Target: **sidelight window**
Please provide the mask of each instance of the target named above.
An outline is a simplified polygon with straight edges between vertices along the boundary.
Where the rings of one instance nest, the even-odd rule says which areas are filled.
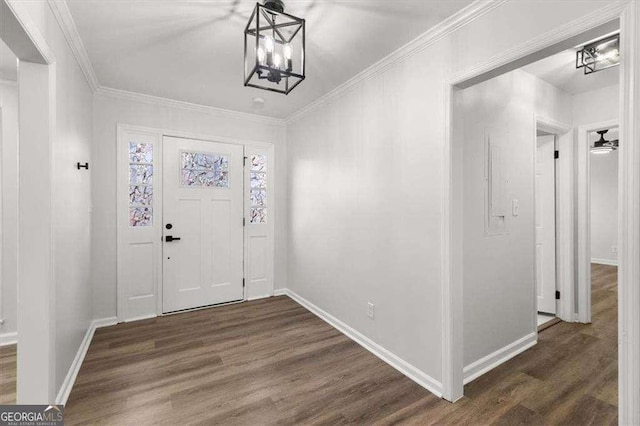
[[[138,227],[151,226],[153,221],[153,146],[152,144],[130,142],[129,146],[129,225],[132,227]]]

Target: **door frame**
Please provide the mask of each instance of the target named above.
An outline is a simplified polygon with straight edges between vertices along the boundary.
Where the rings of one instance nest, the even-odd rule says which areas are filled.
[[[620,93],[620,137],[627,142],[620,147],[619,196],[619,306],[619,420],[621,424],[640,424],[640,389],[636,386],[640,381],[640,280],[640,150],[640,70],[640,4],[634,1],[610,2],[601,9],[559,27],[468,69],[449,80],[443,88],[445,101],[445,121],[442,172],[442,266],[441,288],[443,316],[442,339],[442,375],[443,397],[454,402],[463,396],[463,382],[462,283],[459,271],[462,265],[460,224],[461,190],[454,185],[460,178],[453,173],[452,164],[460,158],[459,146],[453,143],[453,135],[459,125],[453,118],[453,102],[456,91],[541,58],[567,49],[590,31],[619,19],[621,36]]]
[[[590,172],[591,166],[590,149],[588,135],[592,132],[619,126],[619,120],[615,119],[585,125],[578,127],[577,158],[577,227],[577,295],[578,301],[577,320],[582,323],[591,323],[591,214],[590,210],[591,204],[591,195]]]
[[[123,187],[122,180],[127,178],[121,175],[121,162],[125,156],[124,149],[124,133],[129,132],[146,133],[157,137],[159,150],[154,154],[159,160],[154,171],[154,176],[162,176],[162,150],[164,137],[172,137],[230,144],[243,146],[245,157],[248,148],[257,148],[267,150],[269,159],[268,166],[268,172],[270,176],[274,176],[275,160],[275,149],[273,143],[175,130],[134,125],[123,123],[117,123],[116,135],[117,151],[116,167],[117,173],[117,196],[116,211],[119,212],[123,209],[129,209],[128,204],[123,203],[121,193]],[[124,309],[126,293],[120,280],[116,280],[117,295],[116,302],[117,318],[118,322],[129,322],[142,319],[165,315],[162,310],[163,287],[162,278],[162,252],[160,248],[155,255],[155,270],[156,276],[155,283],[156,306],[155,313],[139,317],[127,318]],[[269,218],[268,222],[271,239],[269,248],[272,270],[275,262],[275,218],[277,214],[275,203],[269,206]],[[247,229],[246,225],[243,230],[243,272],[245,279],[248,275],[247,248],[246,246]],[[116,246],[117,270],[121,261],[120,235],[121,224],[118,218],[117,229]],[[162,185],[160,181],[154,185],[154,200],[162,207]],[[250,194],[250,186],[243,184],[243,211]],[[274,179],[268,179],[267,184],[267,189],[271,194],[275,194]],[[162,225],[155,230],[154,238],[159,242],[162,238]],[[243,288],[243,301],[254,299],[248,295],[248,287]],[[270,291],[269,296],[273,296],[275,283],[272,275]],[[162,221],[162,208],[160,207],[160,216],[155,215]],[[243,183],[245,183],[245,174],[243,169]]]
[[[535,115],[535,131],[539,129],[554,135],[556,148],[560,153],[555,165],[555,184],[556,188],[555,203],[556,231],[556,288],[562,295],[557,305],[556,317],[568,322],[573,322],[575,318],[574,308],[575,304],[574,277],[575,262],[574,255],[574,195],[573,130],[571,126],[546,117]],[[535,177],[534,179],[534,209],[535,207]],[[534,252],[534,271],[536,267],[535,250]],[[537,316],[537,299],[534,316]]]

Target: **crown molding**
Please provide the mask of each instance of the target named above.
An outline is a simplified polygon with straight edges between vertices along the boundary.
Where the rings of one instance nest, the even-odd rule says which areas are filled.
[[[254,114],[239,112],[210,106],[198,104],[134,92],[100,86],[95,93],[100,96],[116,99],[140,102],[172,108],[177,108],[192,111],[206,113],[228,118],[237,119],[256,122],[264,124],[279,126],[285,126],[285,120],[281,119]]]
[[[317,108],[344,95],[367,80],[371,79],[403,61],[417,54],[447,36],[503,4],[509,0],[475,0],[474,2],[434,26],[411,41],[396,50],[324,95],[302,108],[297,112],[291,115],[285,120],[287,124],[291,124]]]
[[[83,73],[91,91],[95,93],[99,87],[99,83],[92,65],[89,58],[70,11],[65,0],[48,0],[48,4],[64,35],[66,41]]]

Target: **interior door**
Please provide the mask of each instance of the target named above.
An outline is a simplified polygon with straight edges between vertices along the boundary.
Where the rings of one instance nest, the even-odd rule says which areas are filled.
[[[555,297],[556,287],[556,247],[555,214],[555,138],[552,134],[548,136],[538,136],[537,141],[536,170],[535,186],[536,190],[535,216],[536,234],[536,281],[538,312],[556,314],[556,301]]]
[[[227,302],[243,299],[243,146],[171,137],[163,137],[163,313]]]

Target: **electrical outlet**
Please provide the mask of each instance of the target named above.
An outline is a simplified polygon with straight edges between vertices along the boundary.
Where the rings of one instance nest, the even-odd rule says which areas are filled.
[[[613,254],[617,253],[618,249],[617,251],[617,246],[613,245],[611,248],[612,253],[615,253]]]
[[[515,217],[519,216],[519,200],[517,199],[513,199],[512,202],[512,215]]]
[[[367,316],[372,319],[374,318],[374,304],[373,304],[370,302],[368,302],[367,309]]]

